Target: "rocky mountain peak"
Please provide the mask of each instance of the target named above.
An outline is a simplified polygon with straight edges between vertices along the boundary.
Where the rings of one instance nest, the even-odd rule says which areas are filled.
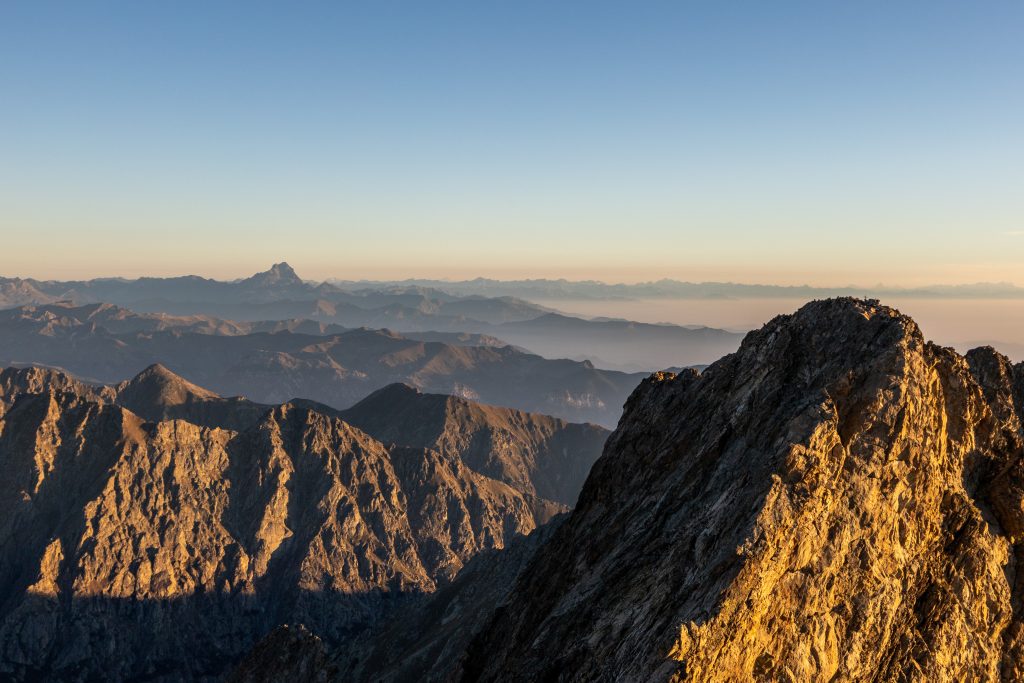
[[[913,320],[874,300],[836,299],[813,302],[748,334],[738,350],[702,371],[656,372],[637,387],[589,476],[571,463],[590,464],[605,433],[592,427],[391,384],[346,411],[322,410],[307,400],[265,408],[258,419],[236,433],[172,421],[145,425],[129,412],[66,392],[31,395],[0,416],[0,456],[11,477],[0,508],[13,522],[0,528],[20,551],[0,562],[5,613],[0,644],[8,662],[42,662],[55,674],[126,663],[122,675],[157,670],[195,649],[194,675],[214,674],[217,653],[186,640],[166,618],[201,623],[202,642],[242,646],[224,634],[268,632],[279,624],[307,624],[275,630],[238,671],[239,680],[685,681],[1023,680],[1024,669],[1024,369],[987,347],[962,355],[927,342]],[[85,623],[117,621],[128,603],[107,605],[95,597],[134,600],[133,623],[157,624],[159,661],[140,660],[137,638],[68,649]],[[8,378],[9,394],[50,381],[39,374]],[[46,642],[20,637],[48,619],[58,636]],[[585,475],[577,507],[527,539],[519,537],[566,510]],[[176,618],[150,606],[172,597]],[[238,407],[214,396],[201,405]]]
[[[268,270],[256,274],[247,279],[246,282],[258,286],[291,285],[301,285],[303,282],[294,269],[286,262],[281,262],[272,265]]]
[[[654,375],[636,390],[568,519],[538,552],[506,601],[472,644],[460,675],[464,680],[637,680],[710,681],[785,680],[1021,680],[1022,629],[1024,498],[1018,371],[994,351],[983,349],[964,357],[926,342],[913,320],[875,301],[838,299],[814,302],[747,335],[740,349],[702,372]]]
[[[219,399],[218,395],[194,384],[173,372],[160,363],[149,366],[133,378],[117,386],[116,391],[122,402],[129,408],[133,405],[145,404],[150,406],[165,408],[182,405],[187,403]],[[144,409],[141,414],[150,412]]]

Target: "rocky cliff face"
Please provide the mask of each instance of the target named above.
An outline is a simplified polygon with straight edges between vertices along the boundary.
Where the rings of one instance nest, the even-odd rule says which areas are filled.
[[[80,398],[116,404],[151,422],[180,419],[200,426],[242,430],[255,424],[273,406],[249,401],[240,397],[223,398],[215,393],[189,382],[160,364],[154,364],[129,380],[110,385],[83,382],[60,371],[42,367],[6,368],[0,371],[0,416],[19,395],[53,392],[74,394]],[[327,413],[336,414],[332,409],[310,402],[310,406]]]
[[[156,369],[114,388],[91,388],[50,370],[5,371],[0,379],[0,647],[0,677],[195,679],[219,675],[261,636],[280,623],[305,623],[325,640],[338,642],[414,595],[434,591],[480,551],[499,548],[566,507],[536,495],[536,486],[518,487],[486,475],[456,452],[381,443],[328,411],[297,403],[274,407],[239,432],[176,419],[148,421],[117,403],[122,400],[153,411],[209,404],[223,410],[232,403]]]
[[[1024,370],[987,348],[962,356],[926,342],[913,321],[875,302],[848,300],[817,301],[748,335],[740,350],[702,373],[656,374],[638,388],[582,491],[578,506],[540,550],[451,676],[464,680],[673,681],[951,681],[1024,679],[1021,603],[1024,596],[1024,473],[1021,424]]]

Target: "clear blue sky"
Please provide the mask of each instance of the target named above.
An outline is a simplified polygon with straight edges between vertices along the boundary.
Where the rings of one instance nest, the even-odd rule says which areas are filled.
[[[664,277],[771,282],[897,284],[1007,280],[1024,281],[1024,191],[1024,2],[706,2],[238,3],[33,1],[0,4],[0,274],[45,277],[194,272],[219,277],[243,275],[285,258],[307,277],[518,276],[592,277],[618,281]]]

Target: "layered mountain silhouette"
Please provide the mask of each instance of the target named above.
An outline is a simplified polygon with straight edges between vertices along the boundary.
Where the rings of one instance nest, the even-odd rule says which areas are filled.
[[[471,563],[452,585],[409,606],[358,642],[325,652],[318,670],[338,680],[583,681],[1016,681],[1024,678],[1024,572],[1024,365],[1015,366],[988,347],[962,355],[926,342],[914,321],[874,301],[841,299],[815,302],[748,335],[739,350],[701,372],[655,373],[636,390],[569,516],[508,556],[513,582],[496,567],[478,574]],[[277,632],[238,671],[238,680],[272,680],[290,669],[272,665]],[[309,652],[307,639],[292,638],[294,660]],[[478,556],[475,562],[502,561],[499,554]],[[502,576],[501,587],[491,586],[486,574]],[[493,605],[479,610],[477,597]]]
[[[269,406],[219,396],[157,365],[120,384],[93,387],[52,369],[8,368],[0,376],[0,676],[18,679],[201,679],[219,674],[277,624],[301,621],[331,643],[339,643],[408,601],[448,583],[477,554],[502,548],[567,509],[608,434],[601,428],[420,393],[408,387],[388,387],[345,414],[305,400]]]
[[[373,391],[399,381],[429,392],[452,394],[488,403],[613,426],[628,395],[645,374],[601,370],[586,362],[547,359],[512,347],[493,344],[491,339],[439,333],[416,340],[387,330],[354,329],[331,334],[310,334],[289,331],[252,331],[243,324],[215,319],[139,314],[108,304],[93,304],[79,307],[64,305],[21,307],[0,312],[0,362],[9,365],[38,364],[63,369],[79,377],[103,383],[113,383],[160,362],[195,383],[223,395],[242,395],[260,403],[281,403],[299,395],[340,409],[349,407]]]
[[[174,331],[227,336],[261,333],[290,332],[313,335],[326,335],[352,331],[349,327],[307,319],[294,319],[247,321],[230,320],[208,315],[173,315],[159,312],[139,313],[117,305],[106,303],[75,305],[65,301],[51,304],[20,306],[0,311],[0,330],[31,332],[57,337],[62,335],[81,332],[83,327],[101,329],[114,334],[146,332]],[[459,332],[407,332],[403,336],[424,341],[439,341],[456,345],[487,346],[508,346],[507,342],[487,335]]]
[[[481,322],[496,323],[533,317],[551,310],[510,297],[454,296],[434,288],[399,286],[345,289],[326,283],[319,284],[303,281],[289,264],[282,262],[248,278],[229,282],[193,276],[137,279],[105,278],[83,281],[41,281],[32,279],[0,278],[0,305],[9,306],[67,301],[80,305],[91,303],[113,303],[144,312],[162,312],[172,314],[210,314],[244,320],[259,320],[282,316],[289,318],[317,314],[341,319],[344,315],[401,319],[427,317],[453,321],[470,316]]]
[[[397,283],[382,285],[313,283],[302,280],[287,263],[277,263],[268,270],[242,280],[223,282],[194,276],[129,280],[117,278],[62,282],[0,277],[0,308],[65,302],[75,306],[103,303],[113,304],[144,313],[162,314],[164,327],[177,323],[202,332],[233,333],[251,323],[258,323],[256,331],[273,331],[274,324],[285,320],[309,333],[311,324],[349,328],[387,328],[403,333],[465,333],[500,339],[548,357],[589,360],[604,367],[629,371],[706,364],[736,349],[742,335],[718,329],[646,324],[627,321],[589,320],[558,314],[551,309],[513,296],[482,296],[474,293],[452,294],[440,288]],[[201,319],[190,322],[172,319],[189,317]],[[200,318],[218,318],[224,321],[205,321]]]

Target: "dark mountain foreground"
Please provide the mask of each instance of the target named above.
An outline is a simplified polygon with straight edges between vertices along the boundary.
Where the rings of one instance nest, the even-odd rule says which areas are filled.
[[[478,555],[446,589],[425,597],[358,639],[324,656],[323,676],[339,680],[566,681],[1014,681],[1024,680],[1024,433],[1024,369],[985,347],[963,356],[925,341],[914,321],[874,301],[843,299],[814,302],[747,335],[740,349],[702,372],[657,373],[636,389],[571,513],[508,555],[511,586],[500,566],[474,573],[475,562],[502,561],[503,553]],[[287,680],[290,668],[273,666],[272,638],[286,638],[286,630],[269,639],[238,672],[239,680]],[[302,659],[306,641],[293,638],[290,656]],[[481,611],[483,600],[499,601]]]
[[[300,622],[336,648],[396,609],[446,585],[476,556],[500,550],[569,508],[608,434],[603,429],[393,386],[355,406],[349,415],[305,400],[270,406],[219,396],[155,365],[129,381],[109,386],[90,386],[59,372],[37,368],[6,369],[0,377],[0,680],[216,680],[275,625]]]

